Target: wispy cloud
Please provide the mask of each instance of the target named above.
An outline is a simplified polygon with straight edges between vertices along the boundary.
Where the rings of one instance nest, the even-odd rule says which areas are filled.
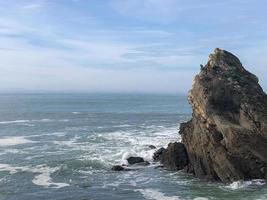
[[[21,1],[11,0],[12,3],[0,2],[0,76],[0,90],[15,88],[51,90],[115,91],[177,91],[184,92],[190,87],[193,74],[199,70],[199,64],[204,64],[209,53],[216,47],[224,48],[237,54],[249,69],[259,75],[261,80],[266,79],[266,60],[263,54],[266,50],[266,32],[267,28],[265,24],[258,25],[262,18],[261,8],[252,16],[247,10],[258,8],[256,4],[252,4],[248,1],[241,3],[241,0],[227,0],[222,3],[207,0],[203,3],[193,3],[193,1],[177,0],[112,0],[105,3],[97,1],[66,1],[62,4],[56,1]],[[224,12],[218,15],[217,11],[223,3],[226,7]],[[244,26],[243,19],[251,22]],[[267,83],[262,84],[267,88]]]
[[[37,9],[42,7],[42,5],[40,4],[28,4],[22,7],[25,9]]]
[[[166,1],[158,0],[130,0],[126,1],[122,0],[115,0],[111,1],[111,6],[120,14],[124,16],[128,16],[134,18],[145,19],[153,21],[155,20],[168,23],[174,21],[178,11],[179,12],[181,10],[176,0],[164,0]]]

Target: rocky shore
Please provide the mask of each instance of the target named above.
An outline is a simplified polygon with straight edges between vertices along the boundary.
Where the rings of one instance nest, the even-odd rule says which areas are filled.
[[[221,181],[226,183],[239,180],[256,179],[267,179],[267,96],[259,85],[257,77],[245,69],[237,57],[226,51],[217,48],[209,57],[208,63],[204,66],[201,65],[200,73],[194,79],[193,85],[188,95],[188,100],[192,107],[192,120],[181,124],[179,133],[182,138],[181,142],[170,143],[167,148],[161,148],[155,151],[153,158],[155,162],[160,162],[165,169],[174,171],[183,170],[188,173],[192,173],[197,177],[209,180]],[[149,166],[149,163],[138,157],[131,157],[127,159],[129,164],[144,163]],[[119,172],[128,168],[116,166],[112,169]]]

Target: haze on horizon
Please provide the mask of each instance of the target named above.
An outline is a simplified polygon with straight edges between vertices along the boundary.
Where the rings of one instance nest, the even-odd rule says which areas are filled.
[[[267,51],[267,25],[266,0],[226,0],[222,1],[206,0],[201,1],[197,0],[94,0],[88,1],[84,0],[0,0],[0,92],[19,91],[35,91],[66,92],[70,91],[83,92],[114,92],[185,93],[191,86],[193,77],[199,70],[199,65],[206,63],[208,55],[217,47],[230,51],[239,57],[245,68],[257,75],[263,88],[267,91],[267,59],[265,55]]]

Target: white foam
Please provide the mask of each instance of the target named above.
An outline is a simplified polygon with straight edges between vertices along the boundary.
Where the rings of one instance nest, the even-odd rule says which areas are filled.
[[[4,164],[0,164],[0,171],[6,171],[10,173],[11,174],[13,174],[17,172],[17,168],[15,167],[10,166],[12,165]]]
[[[133,125],[127,124],[123,124],[121,125],[112,126],[115,127],[120,128],[127,127],[131,127]]]
[[[16,120],[12,121],[1,121],[0,124],[8,124],[21,123],[26,123],[31,121],[29,120]]]
[[[144,130],[141,130],[134,128],[130,130],[124,130],[94,134],[88,136],[89,141],[94,141],[98,140],[102,143],[93,143],[89,144],[85,142],[80,142],[80,144],[71,144],[77,146],[81,149],[91,150],[95,152],[97,148],[97,154],[101,154],[106,162],[113,165],[119,163],[124,164],[128,164],[126,159],[131,156],[138,156],[144,158],[144,160],[149,162],[153,161],[153,155],[156,149],[149,149],[149,145],[153,145],[157,148],[163,147],[167,147],[168,143],[171,142],[178,141],[179,139],[177,126],[170,127],[158,126],[146,126]],[[112,151],[111,155],[108,151]],[[107,148],[108,145],[111,148]],[[88,154],[90,158],[91,155]]]
[[[73,148],[79,147],[78,144],[77,142],[76,144],[76,140],[74,137],[73,139],[61,141],[54,141],[53,143],[57,145],[70,147]]]
[[[1,138],[0,141],[0,146],[10,146],[22,144],[29,143],[33,143],[35,142],[30,140],[23,138],[25,137],[11,137],[7,138]]]
[[[236,181],[228,185],[222,187],[229,189],[234,190],[245,188],[252,185],[261,186],[266,184],[265,180],[261,179],[254,179],[249,181],[245,181],[239,180],[241,181]]]
[[[62,137],[66,135],[66,132],[51,132],[53,133],[48,133],[40,134],[25,136],[26,137],[31,137],[29,138],[34,137],[49,136],[53,136]]]
[[[129,164],[127,160],[129,157],[134,156],[132,157],[137,156],[137,154],[133,152],[126,152],[122,155],[122,159],[121,164],[129,165],[127,164]]]
[[[39,166],[39,167],[33,170],[32,171],[32,172],[39,173],[41,174],[37,175],[36,175],[32,181],[35,185],[44,186],[42,187],[49,188],[60,188],[69,186],[70,185],[66,183],[54,182],[52,181],[51,174],[58,170],[59,169],[58,167],[52,168],[45,166]]]
[[[180,200],[182,199],[178,196],[165,196],[165,194],[154,189],[136,189],[138,190],[134,190],[139,192],[145,197],[143,198],[154,200]]]
[[[77,115],[78,114],[82,114],[79,112],[72,112],[72,114]]]
[[[40,122],[38,121],[43,122],[49,122],[53,120],[49,119],[42,119],[40,120],[31,120],[33,121]]]
[[[5,171],[9,173],[10,174],[14,174],[20,171],[24,171],[26,172],[30,171],[30,167],[26,166],[19,166],[21,167],[14,166],[7,164],[0,164],[0,171]]]
[[[26,172],[35,173],[39,174],[37,175],[33,178],[32,182],[36,185],[42,186],[46,188],[60,188],[69,186],[69,184],[65,183],[57,182],[53,182],[51,176],[51,174],[59,170],[59,167],[56,167],[52,168],[45,165],[39,165],[34,167],[26,166],[19,167],[8,165],[10,164],[0,164],[0,171],[6,171],[10,173],[8,174],[14,174],[18,172]]]
[[[35,126],[32,124],[28,124],[28,123],[37,122],[52,122],[56,120],[50,119],[45,118],[43,119],[37,119],[27,120],[29,119],[21,120],[17,120],[5,121],[1,121],[0,124],[21,124],[29,126],[29,125],[31,126]],[[61,119],[57,121],[67,122],[70,120],[68,119]]]

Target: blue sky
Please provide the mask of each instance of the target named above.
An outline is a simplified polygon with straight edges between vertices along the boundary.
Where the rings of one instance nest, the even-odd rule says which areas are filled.
[[[0,0],[0,91],[44,91],[115,92],[184,93],[190,89],[193,77],[199,70],[199,65],[206,63],[208,55],[214,48],[219,47],[231,51],[239,57],[245,67],[259,77],[261,84],[266,92],[267,86],[267,60],[266,56],[267,48],[267,0],[261,0],[155,0],[7,0]]]

